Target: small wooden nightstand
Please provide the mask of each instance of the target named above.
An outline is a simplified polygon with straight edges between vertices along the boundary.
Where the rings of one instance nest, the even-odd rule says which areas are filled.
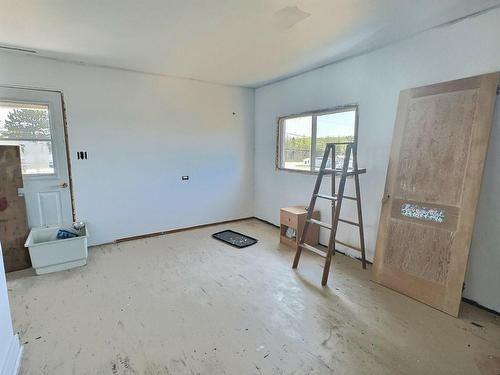
[[[293,206],[293,207],[280,208],[280,242],[295,249],[297,249],[304,226],[307,215],[307,211],[305,206]],[[310,224],[310,228],[307,235],[306,243],[313,246],[317,245],[319,242],[319,226],[314,224]],[[292,228],[296,230],[296,237],[290,239],[285,235],[287,228]],[[314,211],[312,217],[313,218],[319,220],[320,216],[319,211]]]

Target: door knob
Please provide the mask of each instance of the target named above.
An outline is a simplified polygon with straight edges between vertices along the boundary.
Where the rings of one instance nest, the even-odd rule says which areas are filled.
[[[68,183],[66,182],[63,183],[59,186],[62,188],[67,188],[68,187]]]

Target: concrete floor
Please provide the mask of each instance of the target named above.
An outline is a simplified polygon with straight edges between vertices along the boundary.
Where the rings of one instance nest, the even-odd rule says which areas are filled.
[[[146,374],[235,374],[494,374],[500,374],[500,318],[464,303],[459,320],[371,282],[369,270],[363,271],[359,262],[339,254],[335,256],[328,287],[320,288],[322,258],[305,253],[297,272],[290,269],[294,252],[278,243],[278,229],[255,219],[118,244],[91,248],[87,267],[37,277],[26,271],[9,274],[8,281],[15,329],[19,331],[24,350],[21,374]],[[245,249],[236,249],[210,238],[211,234],[227,227],[260,239],[258,244]]]

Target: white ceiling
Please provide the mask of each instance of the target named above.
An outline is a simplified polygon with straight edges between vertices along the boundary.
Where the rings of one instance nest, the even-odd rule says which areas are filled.
[[[500,4],[500,0],[254,0],[20,0],[0,0],[0,44],[37,50],[39,55],[94,64],[227,84],[254,87],[308,70],[315,67],[388,44],[429,28]]]

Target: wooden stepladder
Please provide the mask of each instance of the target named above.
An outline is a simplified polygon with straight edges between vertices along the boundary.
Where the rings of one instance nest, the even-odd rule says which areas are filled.
[[[325,262],[322,280],[322,285],[325,286],[328,279],[331,259],[335,252],[335,244],[337,243],[361,252],[362,262],[363,269],[366,269],[365,249],[359,179],[360,174],[366,173],[366,169],[358,169],[356,143],[327,143],[322,161],[308,209],[307,217],[293,263],[293,269],[297,268],[301,254],[303,248],[325,257]],[[326,252],[305,242],[310,224],[315,224],[330,230],[330,234],[328,247]],[[337,231],[339,222],[358,227],[359,231],[360,245],[359,247],[342,242],[336,239]],[[312,217],[317,198],[330,200],[332,205],[332,222],[331,224],[314,219]],[[357,207],[358,223],[340,218],[340,215],[343,199],[353,200],[357,202]],[[319,193],[322,181],[325,175],[331,175],[331,195],[325,195]],[[353,176],[355,184],[355,196],[344,196],[345,183],[348,176]],[[346,147],[342,168],[336,168],[336,145],[345,145]],[[336,176],[340,176],[338,191],[336,191]],[[328,160],[331,160],[331,167],[327,168]],[[352,168],[348,167],[352,156]]]

